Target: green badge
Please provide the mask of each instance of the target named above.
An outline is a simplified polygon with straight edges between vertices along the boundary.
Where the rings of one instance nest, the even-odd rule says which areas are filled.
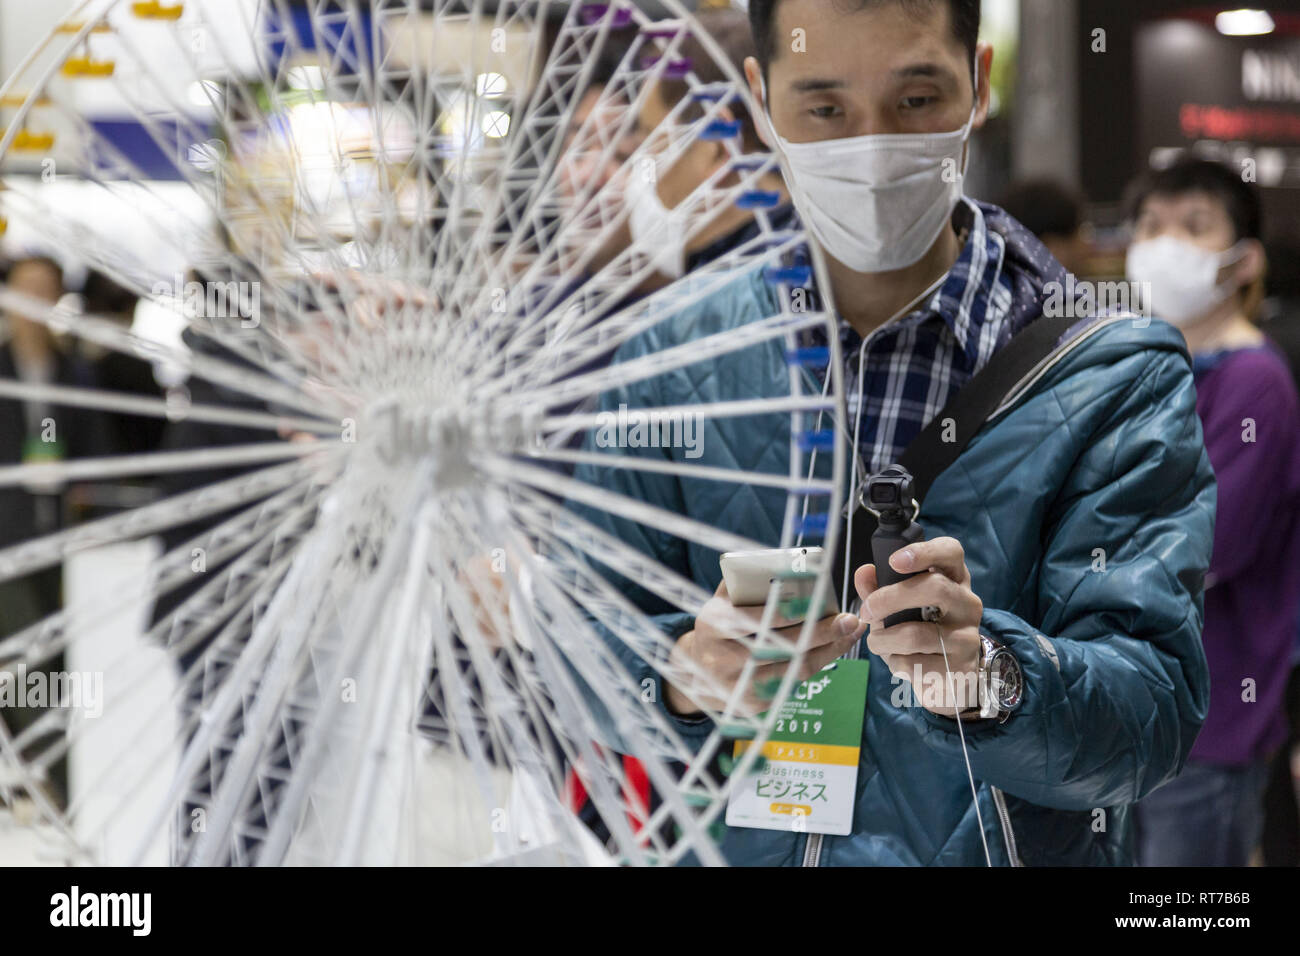
[[[726,822],[732,826],[839,835],[851,833],[869,669],[868,660],[839,660],[799,685],[780,710],[771,736],[761,749],[762,769],[736,784],[729,801]],[[748,750],[751,741],[736,740],[733,755],[737,759]]]

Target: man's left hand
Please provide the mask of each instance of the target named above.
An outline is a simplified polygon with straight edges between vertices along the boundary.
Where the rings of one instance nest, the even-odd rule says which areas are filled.
[[[875,565],[860,566],[855,575],[855,586],[863,602],[860,612],[861,619],[872,626],[867,639],[868,648],[883,659],[893,675],[913,683],[914,699],[931,712],[949,717],[978,704],[975,675],[982,652],[979,628],[984,603],[971,589],[971,579],[961,543],[951,536],[912,544],[894,553],[889,560],[893,570],[902,573],[922,572],[896,584],[878,587]],[[910,608],[938,608],[938,620],[915,621],[884,627],[882,622],[891,615]],[[946,647],[948,668],[943,658]],[[953,680],[947,680],[950,668]]]

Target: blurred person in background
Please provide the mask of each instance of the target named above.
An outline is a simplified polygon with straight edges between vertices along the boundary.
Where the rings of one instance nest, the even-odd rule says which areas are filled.
[[[103,454],[102,418],[92,411],[35,400],[0,398],[0,466],[54,462]],[[8,339],[0,348],[0,380],[87,388],[94,384],[89,369],[69,351],[62,349],[47,325],[11,309],[5,313]],[[0,486],[0,548],[6,548],[61,530],[69,522],[68,487],[60,481]],[[55,565],[16,579],[0,581],[0,634],[11,635],[62,608],[62,566]],[[65,293],[62,266],[50,257],[35,255],[17,259],[8,270],[7,288],[53,306]],[[17,707],[0,709],[0,717],[15,736],[31,725],[43,714],[43,708]],[[61,760],[51,768],[51,798],[62,802],[66,793],[66,762]],[[26,757],[32,758],[50,744],[40,739],[27,748]],[[62,655],[43,662],[42,670],[56,671],[62,667]]]
[[[1068,272],[1080,277],[1087,275],[1090,246],[1090,230],[1085,220],[1085,202],[1082,196],[1063,184],[1050,179],[1034,179],[1013,184],[998,204],[1037,237]]]
[[[624,96],[608,89],[635,36],[635,32],[612,30],[606,38],[585,90],[577,101],[567,125],[555,174],[562,228],[600,229],[602,219],[601,210],[593,201],[594,197],[611,185],[640,143],[627,121],[630,105]],[[560,259],[567,269],[589,251],[586,235],[565,239],[574,246],[564,249]]]
[[[1206,582],[1203,642],[1212,677],[1209,715],[1180,776],[1142,800],[1138,809],[1139,861],[1144,866],[1247,865],[1260,839],[1264,790],[1272,762],[1288,736],[1283,702],[1294,651],[1300,596],[1300,401],[1284,355],[1253,324],[1262,296],[1266,262],[1261,241],[1261,207],[1257,190],[1229,168],[1206,160],[1184,159],[1166,169],[1149,173],[1131,185],[1126,204],[1135,230],[1127,261],[1128,279],[1144,286],[1152,314],[1180,328],[1191,354],[1205,442],[1218,482],[1214,550]]]
[[[1300,753],[1300,622],[1297,622],[1297,642],[1286,693],[1286,707],[1290,736],[1274,761],[1265,797],[1265,819],[1261,847],[1264,864],[1268,866],[1300,866],[1300,795],[1297,791],[1297,775],[1293,762]],[[1262,307],[1261,327],[1267,336],[1279,346],[1289,359],[1293,376],[1300,388],[1300,243],[1293,240],[1277,240],[1266,245],[1269,263],[1265,300]]]
[[[597,188],[613,181],[622,188],[625,211],[611,237],[599,247],[587,267],[589,272],[600,271],[637,241],[645,251],[655,251],[654,272],[624,305],[724,256],[758,233],[753,211],[731,204],[719,206],[708,219],[695,218],[695,231],[688,236],[675,211],[700,187],[719,174],[718,188],[734,183],[737,173],[723,174],[733,157],[724,139],[698,138],[668,167],[659,158],[668,147],[666,121],[680,102],[691,94],[687,80],[666,78],[651,86],[641,98],[634,127],[618,144],[611,156],[598,166],[599,154],[583,152],[561,161],[560,179],[565,197],[572,198],[583,184],[594,180]],[[699,25],[717,43],[737,72],[743,74],[743,62],[756,52],[746,14],[735,9],[707,9],[695,14]],[[698,81],[703,85],[724,82],[727,76],[693,33],[682,41],[677,58],[689,62]],[[738,122],[740,153],[766,152],[749,113],[738,100],[719,110],[722,122]],[[789,216],[788,194],[779,171],[773,170],[762,177],[755,188],[776,194],[778,206],[771,211],[776,223]],[[580,102],[573,121],[570,138],[597,105],[605,89],[593,86]],[[705,107],[690,103],[674,120],[678,127],[698,120]],[[632,155],[644,143],[648,152],[633,161]],[[613,67],[619,58],[610,57]]]
[[[69,458],[94,456],[104,452],[101,417],[83,409],[57,407],[48,402],[0,399],[0,461],[4,464],[55,462]],[[60,347],[48,326],[12,310],[5,315],[9,338],[0,350],[0,378],[28,383],[86,387],[94,385],[92,373],[84,362]],[[0,488],[0,548],[59,530],[65,524],[65,487],[59,483]],[[42,255],[15,260],[6,279],[7,288],[54,306],[64,294],[63,271],[57,262]],[[60,576],[57,567],[32,576],[30,595],[41,617],[60,608]],[[4,624],[12,624],[15,605],[6,604],[0,611]],[[27,601],[18,602],[26,609],[16,617],[27,618]]]
[[[646,249],[655,249],[656,285],[663,286],[717,259],[759,234],[753,211],[733,204],[721,205],[689,235],[673,214],[695,191],[718,176],[718,188],[737,181],[738,173],[727,171],[733,156],[722,139],[697,138],[671,166],[658,159],[668,149],[667,120],[679,103],[690,96],[691,90],[685,79],[665,79],[652,86],[643,98],[636,125],[637,138],[647,143],[649,155],[630,168],[626,191],[629,218],[622,224],[616,245],[620,250],[637,241]],[[743,76],[745,59],[757,54],[747,16],[734,8],[698,11],[696,18],[701,28],[718,44],[735,70]],[[682,42],[679,58],[689,61],[701,84],[723,83],[728,77],[693,33]],[[720,110],[721,121],[738,123],[740,153],[767,153],[748,110],[738,100]],[[755,188],[775,194],[780,205],[773,210],[773,219],[782,220],[790,215],[789,196],[780,172],[775,168],[760,179]],[[678,123],[694,122],[704,113],[701,104],[691,104],[676,118]]]
[[[119,351],[102,349],[90,354],[94,379],[100,388],[127,395],[163,399],[163,390],[155,378],[151,362]],[[114,321],[127,331],[132,327],[139,296],[100,271],[91,270],[81,292],[84,313]],[[106,442],[111,454],[136,454],[156,451],[161,441],[165,419],[119,413],[105,413]],[[87,353],[83,342],[83,354]]]
[[[568,296],[637,242],[646,253],[654,252],[654,271],[631,293],[606,309],[611,315],[690,273],[708,266],[757,236],[760,230],[754,211],[731,204],[719,206],[710,218],[694,217],[695,231],[688,235],[676,209],[715,175],[719,188],[736,181],[737,172],[723,174],[733,157],[724,141],[698,138],[668,168],[654,157],[666,148],[665,120],[691,90],[685,79],[663,79],[645,92],[634,127],[613,160],[599,170],[601,185],[622,177],[624,210],[610,238],[600,245],[587,264],[587,273],[572,282]],[[706,9],[695,14],[699,25],[719,46],[738,73],[743,73],[745,59],[754,55],[755,47],[747,15],[735,9]],[[693,33],[682,41],[677,58],[688,62],[701,85],[726,81],[725,73]],[[773,194],[778,204],[767,211],[774,229],[783,227],[794,213],[781,173],[774,168],[755,183],[755,189]],[[738,122],[740,152],[767,152],[748,111],[737,101],[719,111],[722,122]],[[614,354],[611,348],[572,373],[576,376],[606,366]],[[678,126],[698,120],[704,114],[701,104],[691,104],[675,119]],[[572,130],[594,105],[593,90],[584,98]],[[566,164],[590,162],[584,155],[561,160],[561,182],[567,181]],[[556,415],[581,411],[594,404],[594,397],[587,403],[552,410]],[[563,438],[568,447],[577,448],[585,437],[582,429]],[[637,147],[648,141],[648,153],[630,161]]]

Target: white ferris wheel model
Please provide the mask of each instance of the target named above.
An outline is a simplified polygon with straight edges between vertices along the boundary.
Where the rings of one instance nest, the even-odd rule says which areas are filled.
[[[4,401],[168,421],[217,440],[141,452],[0,465],[0,491],[164,478],[164,494],[0,548],[2,583],[127,545],[155,541],[146,571],[69,588],[63,608],[0,636],[0,677],[102,674],[102,714],[50,705],[25,724],[0,707],[0,841],[24,833],[47,862],[205,865],[510,863],[725,864],[717,839],[730,790],[754,770],[778,708],[755,717],[719,687],[707,741],[684,741],[664,707],[619,662],[630,651],[678,686],[710,678],[669,661],[672,640],[616,582],[630,579],[662,609],[696,614],[713,594],[582,517],[599,511],[711,553],[837,542],[847,450],[832,420],[843,399],[834,321],[793,301],[804,267],[791,264],[805,233],[781,225],[761,181],[779,168],[772,154],[743,152],[729,105],[752,104],[743,78],[678,0],[664,0],[657,20],[629,0],[592,3],[521,0],[80,2],[0,88],[0,214],[174,317],[184,340],[149,338],[111,317],[3,289],[0,307],[100,351],[144,358],[177,377],[165,398],[14,376],[0,380]],[[712,423],[741,417],[789,431],[788,474],[704,465],[687,456],[625,456],[580,440],[597,428],[596,399],[613,389],[777,342],[789,359],[789,394],[708,405],[627,409],[627,414]],[[630,178],[670,164],[701,137],[723,141],[734,160],[673,211],[685,235],[695,235],[725,206],[753,210],[753,237],[682,279],[639,296],[659,252],[640,240],[602,257],[628,219],[621,196]],[[583,480],[575,465],[629,468],[786,496],[780,540],[759,541]],[[773,286],[780,308],[742,328],[611,364],[613,350],[754,269]],[[773,587],[758,634],[737,631],[755,666],[789,660],[775,703],[793,691],[812,622],[794,640],[767,627],[781,604]],[[653,131],[636,130],[645,96],[665,78],[688,90]],[[112,104],[139,134],[133,147],[83,108],[88,96]],[[112,214],[88,223],[52,196],[75,186]],[[182,251],[193,271],[182,280],[160,272],[154,249]],[[112,239],[118,217],[151,237],[146,249]],[[103,633],[122,614],[136,622],[134,641],[112,643]],[[710,83],[681,49],[689,39],[714,60]],[[578,789],[605,831],[599,840],[574,809]],[[631,778],[643,772],[656,798],[646,806]],[[825,570],[815,574],[814,605],[833,587]],[[817,329],[829,346],[806,346]],[[50,783],[66,767],[66,791]]]

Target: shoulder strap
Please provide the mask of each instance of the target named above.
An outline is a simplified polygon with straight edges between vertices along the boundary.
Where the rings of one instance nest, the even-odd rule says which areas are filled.
[[[959,456],[1016,385],[1054,351],[1064,334],[1079,321],[1078,317],[1060,316],[1035,320],[997,351],[990,360],[944,407],[903,452],[898,463],[913,475],[916,502],[922,504],[933,483]],[[876,527],[875,515],[852,501],[852,569],[871,562],[871,537]],[[840,593],[844,550],[848,534],[843,534],[831,569],[836,585],[836,598]]]

